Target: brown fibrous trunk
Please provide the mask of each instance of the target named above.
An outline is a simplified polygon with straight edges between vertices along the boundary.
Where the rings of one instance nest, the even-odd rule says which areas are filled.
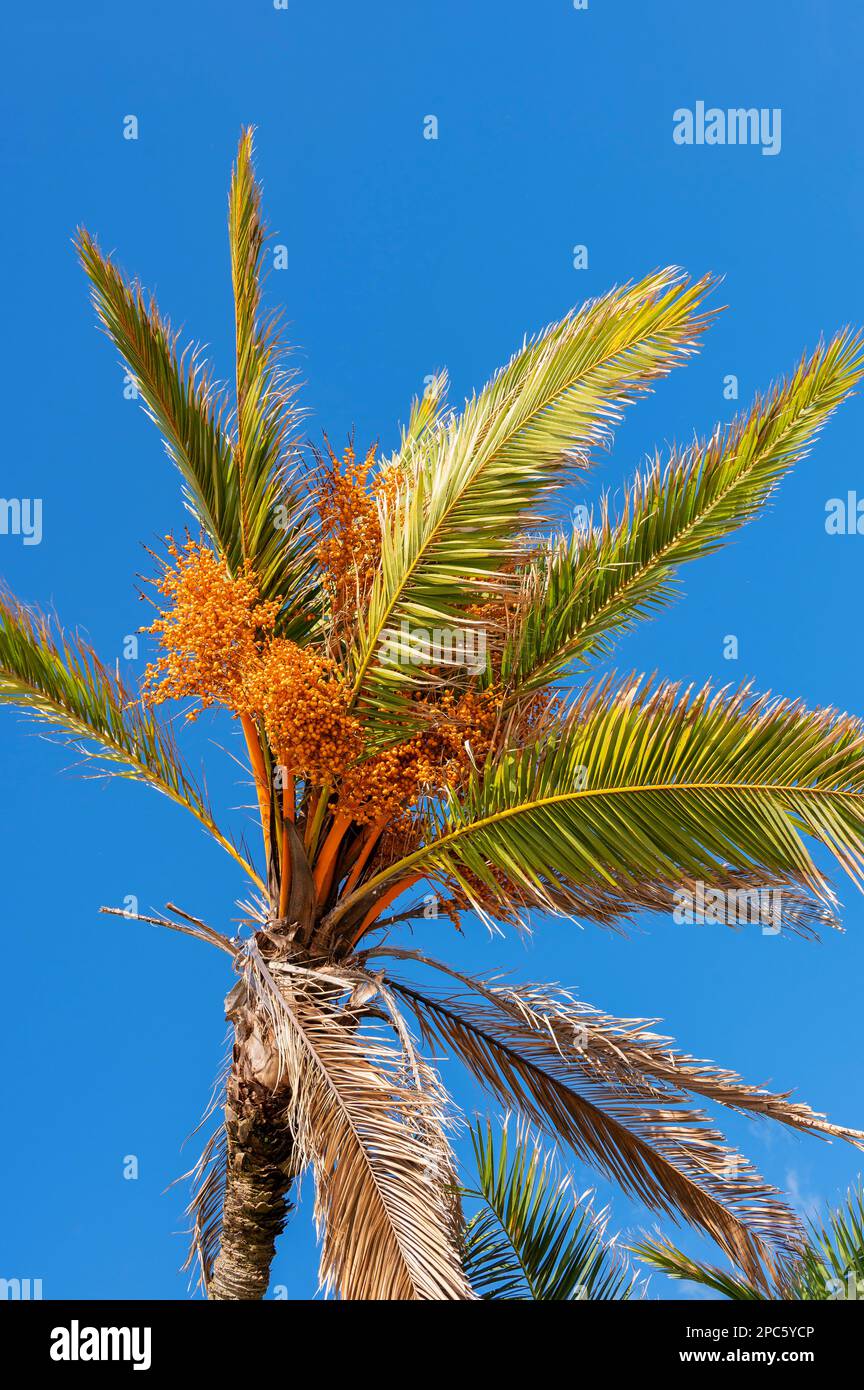
[[[233,1014],[237,1037],[232,1068],[228,1078],[225,1111],[227,1154],[220,1248],[205,1288],[209,1300],[260,1300],[266,1296],[276,1239],[281,1232],[290,1208],[288,1196],[299,1169],[293,1136],[285,1119],[288,1097],[279,1083],[275,1056],[262,1040],[243,1007]]]

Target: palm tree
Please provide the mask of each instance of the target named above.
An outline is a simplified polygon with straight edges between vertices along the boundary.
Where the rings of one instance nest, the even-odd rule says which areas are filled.
[[[210,1299],[260,1299],[296,1176],[312,1169],[324,1286],[345,1298],[469,1299],[447,1097],[427,1054],[444,1046],[496,1100],[655,1210],[707,1232],[756,1284],[804,1241],[798,1218],[697,1108],[705,1101],[860,1144],[864,1135],[678,1050],[645,1020],[610,1018],[562,989],[478,979],[398,943],[397,924],[436,912],[442,935],[469,910],[495,928],[524,926],[533,910],[619,926],[641,909],[668,911],[678,892],[771,893],[783,928],[804,933],[835,919],[835,900],[806,843],[819,841],[857,881],[864,857],[864,726],[853,718],[783,699],[591,673],[623,633],[673,598],[679,565],[713,549],[760,510],[864,372],[859,340],[845,332],[819,347],[738,420],[633,478],[619,514],[604,500],[586,523],[554,524],[556,496],[586,469],[625,406],[692,353],[712,314],[704,305],[712,283],[665,269],[585,305],[529,340],[459,414],[446,409],[443,373],[414,405],[392,457],[300,449],[295,379],[286,366],[278,323],[261,301],[266,242],[250,132],[243,133],[231,182],[228,223],[236,326],[236,379],[229,391],[85,230],[77,243],[98,313],[180,471],[197,535],[168,545],[155,570],[157,656],[140,691],[127,691],[84,641],[5,596],[0,623],[1,697],[57,729],[99,768],[149,784],[191,813],[245,875],[244,931],[233,937],[170,905],[155,919],[228,954],[238,977],[225,1006],[235,1031],[221,1119],[196,1171],[192,1251]],[[211,705],[231,713],[246,744],[262,841],[260,852],[220,827],[202,790],[181,761],[174,723]],[[167,721],[155,712],[164,700],[183,702]]]
[[[690,1258],[665,1239],[648,1239],[632,1248],[649,1264],[670,1277],[699,1284],[735,1301],[819,1301],[858,1300],[864,1298],[864,1190],[859,1179],[857,1186],[848,1192],[844,1201],[820,1220],[813,1219],[808,1224],[806,1240],[767,1286],[738,1273],[717,1268]]]

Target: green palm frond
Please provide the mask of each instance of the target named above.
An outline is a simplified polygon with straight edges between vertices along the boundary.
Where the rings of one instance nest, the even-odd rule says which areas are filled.
[[[131,371],[148,413],[163,434],[169,453],[183,476],[188,507],[234,570],[242,565],[237,482],[227,428],[231,405],[224,388],[215,383],[197,348],[179,349],[179,335],[161,314],[154,299],[147,300],[140,286],[128,281],[85,229],[79,229],[76,245],[84,269],[90,280],[95,313]]]
[[[464,1240],[466,1273],[475,1291],[486,1299],[547,1301],[602,1300],[627,1300],[634,1292],[635,1280],[608,1233],[606,1213],[595,1213],[575,1192],[569,1177],[560,1177],[553,1153],[544,1150],[523,1124],[516,1127],[511,1150],[509,1127],[506,1121],[497,1139],[490,1121],[472,1126],[471,1137],[477,1173],[477,1187],[464,1189],[463,1198],[483,1204],[468,1222]]]
[[[417,671],[392,659],[386,648],[386,635],[393,630],[439,627],[465,620],[466,610],[493,589],[514,585],[502,572],[525,557],[525,529],[538,522],[550,491],[587,464],[592,448],[605,442],[624,405],[691,352],[707,318],[698,311],[711,282],[691,283],[677,271],[663,271],[584,306],[527,343],[459,415],[426,435],[425,446],[413,449],[409,481],[389,509],[383,508],[381,562],[351,656],[355,705],[372,728],[406,719],[404,693],[417,679]]]
[[[300,416],[295,404],[296,378],[281,365],[279,314],[267,314],[262,306],[263,260],[267,239],[261,204],[261,193],[253,165],[253,131],[246,128],[241,137],[229,195],[229,234],[235,314],[236,364],[236,409],[233,432],[241,553],[255,571],[265,598],[280,594],[294,607],[310,600],[312,553],[309,514],[294,491],[292,475],[293,438]]]
[[[849,1191],[841,1205],[829,1211],[825,1219],[810,1222],[807,1243],[799,1266],[793,1265],[786,1275],[786,1297],[806,1299],[864,1299],[864,1187],[859,1180],[857,1186]]]
[[[251,134],[242,138],[229,208],[237,326],[237,406],[224,387],[216,383],[198,348],[180,346],[179,335],[137,283],[128,281],[85,229],[79,229],[76,246],[91,287],[97,316],[131,372],[148,413],[161,432],[170,455],[182,474],[187,505],[233,573],[252,567],[263,598],[281,597],[285,604],[281,631],[299,641],[311,632],[317,606],[316,583],[312,571],[314,536],[310,511],[299,499],[292,480],[290,435],[296,423],[293,382],[275,360],[275,325],[260,314],[260,254],[263,243],[257,188],[251,166]]]
[[[400,431],[400,448],[381,464],[385,468],[397,466],[404,470],[408,469],[417,450],[427,446],[431,435],[441,424],[446,405],[448,385],[448,375],[445,370],[431,376],[422,395],[412,399],[408,422]]]
[[[647,1239],[632,1246],[632,1252],[671,1278],[692,1282],[712,1289],[728,1299],[739,1301],[769,1299],[793,1301],[861,1300],[864,1296],[864,1190],[859,1183],[840,1206],[829,1211],[826,1218],[809,1223],[806,1243],[797,1256],[783,1265],[768,1290],[756,1286],[738,1273],[727,1271],[689,1257],[664,1238]]]
[[[147,783],[192,813],[198,821],[260,887],[260,880],[242,852],[215,824],[205,798],[185,772],[171,732],[140,705],[105,668],[88,645],[5,596],[0,599],[0,703],[15,706],[63,734],[66,742],[74,745],[93,770]]]
[[[361,897],[380,893],[385,882],[420,873],[458,883],[477,910],[485,911],[471,883],[482,883],[487,903],[497,897],[508,908],[514,891],[540,909],[584,908],[584,888],[620,895],[622,883],[647,881],[676,892],[685,880],[722,881],[728,870],[751,875],[754,884],[774,875],[793,875],[823,900],[829,895],[802,836],[806,834],[825,845],[856,882],[864,869],[864,729],[858,720],[827,710],[808,711],[798,702],[702,688],[693,696],[672,684],[614,683],[610,677],[585,693],[560,722],[550,722],[533,746],[502,751],[474,773],[465,793],[430,807],[425,844],[372,877],[335,909],[334,920],[353,910]]]
[[[670,1278],[695,1283],[712,1290],[725,1298],[736,1301],[766,1301],[775,1299],[779,1296],[773,1284],[758,1285],[730,1271],[692,1259],[666,1239],[659,1237],[638,1242],[630,1247],[632,1253],[651,1267]]]
[[[675,572],[681,564],[715,550],[730,534],[758,514],[771,499],[781,478],[803,456],[828,418],[862,378],[861,339],[843,332],[802,361],[789,380],[781,383],[729,427],[677,454],[663,468],[659,460],[630,486],[621,515],[614,521],[604,500],[599,521],[551,543],[526,574],[519,627],[504,649],[501,677],[518,694],[556,679],[573,659],[607,654],[619,635],[668,602],[676,593]]]

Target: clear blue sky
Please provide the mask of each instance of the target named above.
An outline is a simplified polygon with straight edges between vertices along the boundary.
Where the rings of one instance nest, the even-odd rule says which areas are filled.
[[[156,0],[147,5],[20,3],[6,7],[2,98],[4,439],[1,494],[44,499],[42,544],[0,535],[0,572],[20,595],[82,625],[105,658],[134,678],[144,664],[123,662],[123,639],[143,621],[133,578],[147,568],[141,545],[183,524],[177,480],[144,413],[124,398],[114,352],[96,330],[69,238],[83,221],[229,369],[230,325],[225,209],[229,168],[241,123],[254,122],[270,220],[288,250],[288,269],[271,277],[298,346],[311,434],[390,443],[425,375],[446,364],[457,400],[483,381],[522,338],[578,301],[663,263],[726,275],[720,299],[729,306],[696,361],[632,413],[586,493],[620,485],[649,449],[731,417],[722,379],[738,375],[742,406],[824,332],[864,317],[861,288],[860,78],[864,13],[854,0],[729,0],[720,8],[681,0],[594,0],[581,12],[567,0],[352,3]],[[0,1276],[42,1278],[45,1296],[184,1297],[183,1185],[164,1190],[197,1156],[196,1140],[180,1149],[204,1107],[222,1055],[228,968],[195,942],[97,916],[97,908],[136,894],[143,912],[173,900],[227,930],[241,884],[230,863],[172,808],[141,787],[87,782],[64,771],[71,759],[1,715],[5,1060],[0,1097],[6,1137],[0,1152]],[[481,926],[441,947],[465,969],[510,969],[516,979],[558,980],[615,1014],[662,1017],[683,1047],[802,1097],[844,1123],[864,1125],[860,1032],[864,904],[844,882],[846,933],[815,944],[647,918],[630,940],[558,922],[539,923],[534,942],[489,941]],[[863,713],[860,619],[861,538],[825,535],[825,501],[863,487],[861,399],[848,405],[766,515],[720,554],[685,573],[687,598],[620,647],[618,664],[689,680],[738,681]],[[741,1121],[728,1129],[770,1177],[805,1206],[835,1198],[858,1175],[860,1154]],[[748,147],[680,147],[672,141],[673,111],[702,101],[720,107],[782,108],[782,151],[774,158]],[[222,746],[233,746],[230,726],[200,724],[191,757],[208,756],[211,796],[237,827],[248,795]],[[309,1193],[278,1249],[273,1281],[301,1297],[316,1287]],[[632,1231],[647,1217],[615,1196],[615,1224]],[[738,635],[739,661],[723,660],[723,638]],[[139,1157],[139,1180],[123,1180],[124,1155]],[[572,268],[575,244],[588,246],[589,268]],[[123,139],[123,118],[138,117],[139,140]],[[455,1076],[456,1095],[470,1109],[478,1100]],[[422,138],[428,114],[439,119],[438,141]]]

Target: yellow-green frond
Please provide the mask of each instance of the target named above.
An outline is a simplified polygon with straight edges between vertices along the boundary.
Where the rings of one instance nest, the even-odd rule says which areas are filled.
[[[465,792],[430,807],[424,845],[375,875],[336,909],[333,918],[351,911],[359,898],[380,891],[382,884],[412,874],[439,875],[462,886],[468,898],[484,910],[476,886],[507,901],[515,889],[539,908],[565,906],[572,889],[574,907],[585,887],[626,899],[626,884],[646,881],[675,891],[688,880],[722,881],[728,871],[752,875],[751,887],[773,876],[791,876],[824,900],[829,896],[807,848],[805,835],[825,845],[857,883],[864,872],[864,725],[830,710],[807,711],[800,703],[703,688],[694,695],[670,684],[615,683],[610,677],[579,698],[562,721],[549,721],[533,746],[498,750],[472,776]]]
[[[543,517],[551,492],[587,465],[592,450],[605,442],[624,405],[693,351],[707,318],[700,308],[711,281],[690,282],[677,271],[663,271],[584,306],[527,343],[461,413],[426,435],[424,445],[412,450],[410,474],[394,499],[382,508],[382,558],[351,657],[355,704],[370,724],[384,726],[406,716],[404,695],[419,673],[394,655],[386,639],[389,632],[442,627],[469,620],[468,609],[493,591],[515,587],[514,565],[525,557],[526,531]]]
[[[93,772],[107,773],[149,784],[192,813],[202,826],[260,886],[260,880],[238,847],[217,828],[204,796],[185,772],[171,732],[142,707],[100,663],[91,648],[5,596],[0,601],[0,703],[16,707],[56,730],[79,751]]]
[[[795,372],[725,430],[718,430],[707,442],[697,443],[662,466],[658,460],[630,486],[622,513],[614,521],[605,501],[596,524],[593,519],[548,546],[526,573],[520,623],[504,650],[501,675],[515,696],[557,679],[573,660],[606,655],[620,634],[667,603],[676,591],[675,574],[679,565],[715,550],[729,535],[765,509],[783,475],[804,456],[827,419],[860,381],[864,370],[861,340],[844,332],[801,362]]]

